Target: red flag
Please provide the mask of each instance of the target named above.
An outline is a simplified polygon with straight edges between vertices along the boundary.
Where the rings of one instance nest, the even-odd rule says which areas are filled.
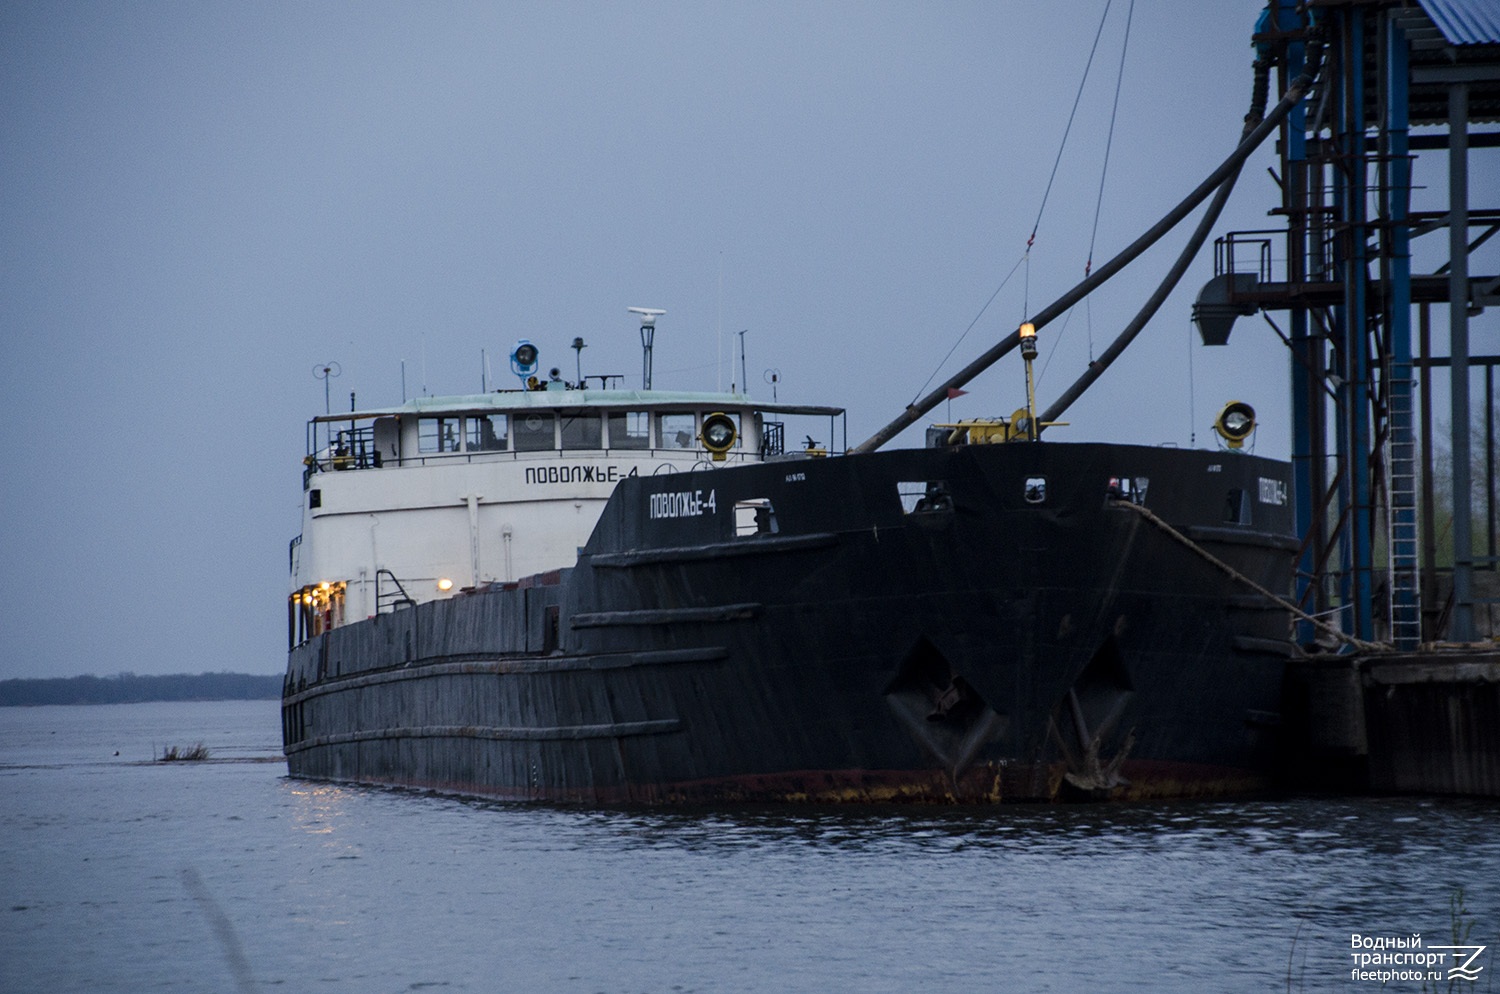
[[[947,399],[950,400],[965,395],[967,391],[954,387],[949,387],[946,392]]]

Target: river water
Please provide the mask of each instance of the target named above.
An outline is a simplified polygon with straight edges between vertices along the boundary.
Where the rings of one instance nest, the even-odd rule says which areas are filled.
[[[990,810],[799,808],[585,810],[484,803],[405,792],[290,781],[280,760],[275,701],[0,709],[0,992],[286,991],[351,992],[452,991],[671,992],[714,991],[1449,991],[1450,980],[1357,978],[1351,936],[1422,937],[1423,948],[1453,944],[1453,924],[1472,929],[1464,944],[1485,946],[1478,981],[1456,980],[1454,991],[1494,991],[1493,947],[1500,945],[1500,803],[1416,798],[1286,799],[1117,806],[1021,806]],[[212,754],[205,762],[151,763],[153,754],[203,741]]]

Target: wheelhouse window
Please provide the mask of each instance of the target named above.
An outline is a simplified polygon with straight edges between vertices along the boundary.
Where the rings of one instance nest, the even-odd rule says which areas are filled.
[[[650,414],[646,411],[629,411],[627,412],[611,412],[608,417],[609,437],[609,448],[614,449],[636,449],[641,450],[650,448]]]
[[[516,417],[512,426],[514,446],[517,451],[544,451],[556,449],[556,444],[554,432],[555,416],[552,412],[529,412]]]
[[[451,453],[460,451],[460,432],[461,420],[457,416],[448,418],[423,418],[419,420],[418,446],[420,453]]]
[[[509,447],[509,431],[507,414],[492,414],[490,415],[471,415],[465,419],[465,437],[467,450],[471,452],[480,451],[503,451]]]
[[[695,446],[697,431],[697,420],[695,415],[690,413],[670,413],[661,415],[659,419],[660,431],[657,448],[682,450],[691,449]]]
[[[601,415],[596,411],[563,412],[561,426],[562,448],[566,450],[594,450],[603,448],[603,433]]]

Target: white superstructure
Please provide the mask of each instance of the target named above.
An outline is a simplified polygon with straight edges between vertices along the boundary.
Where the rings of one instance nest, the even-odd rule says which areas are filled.
[[[508,582],[573,565],[617,482],[631,476],[685,471],[699,464],[756,461],[782,454],[784,429],[781,415],[814,415],[837,419],[841,409],[757,403],[739,394],[584,389],[553,380],[530,389],[412,400],[395,407],[321,416],[309,421],[304,475],[302,529],[290,547],[289,641],[294,645],[345,622],[495,582]]]

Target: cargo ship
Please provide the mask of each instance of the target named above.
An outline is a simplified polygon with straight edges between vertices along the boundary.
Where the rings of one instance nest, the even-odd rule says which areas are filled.
[[[1028,440],[1006,419],[929,428],[926,448],[837,455],[815,438],[787,447],[789,420],[812,418],[833,440],[841,409],[755,402],[741,394],[590,388],[554,378],[516,388],[318,417],[309,422],[301,534],[291,543],[283,743],[292,776],[522,800],[598,804],[785,801],[956,802],[1181,796],[1265,787],[1273,759],[1289,622],[1283,604],[1295,550],[1285,464],[1240,452]]]
[[[556,803],[931,802],[1139,798],[1239,793],[1268,786],[1275,764],[1283,678],[1288,658],[1295,533],[1286,465],[1244,451],[1255,421],[1250,406],[1231,401],[1219,414],[1219,450],[1054,441],[1057,415],[1096,380],[1154,314],[1213,226],[1245,161],[1313,85],[1322,52],[1315,35],[1302,69],[1271,113],[1263,115],[1273,58],[1257,59],[1251,109],[1235,151],[1156,225],[863,443],[834,445],[839,409],[758,403],[740,392],[685,394],[651,390],[651,334],[660,310],[640,308],[643,350],[641,391],[531,376],[537,348],[523,341],[510,354],[521,388],[313,418],[303,472],[303,529],[292,545],[282,733],[292,776]],[[1037,332],[1122,269],[1211,195],[1212,199],[1161,286],[1073,386],[1038,414],[1031,375]],[[930,426],[922,449],[880,448],[1018,346],[1026,365],[1027,403],[1010,416]],[[788,446],[790,418],[828,419],[827,441]]]

